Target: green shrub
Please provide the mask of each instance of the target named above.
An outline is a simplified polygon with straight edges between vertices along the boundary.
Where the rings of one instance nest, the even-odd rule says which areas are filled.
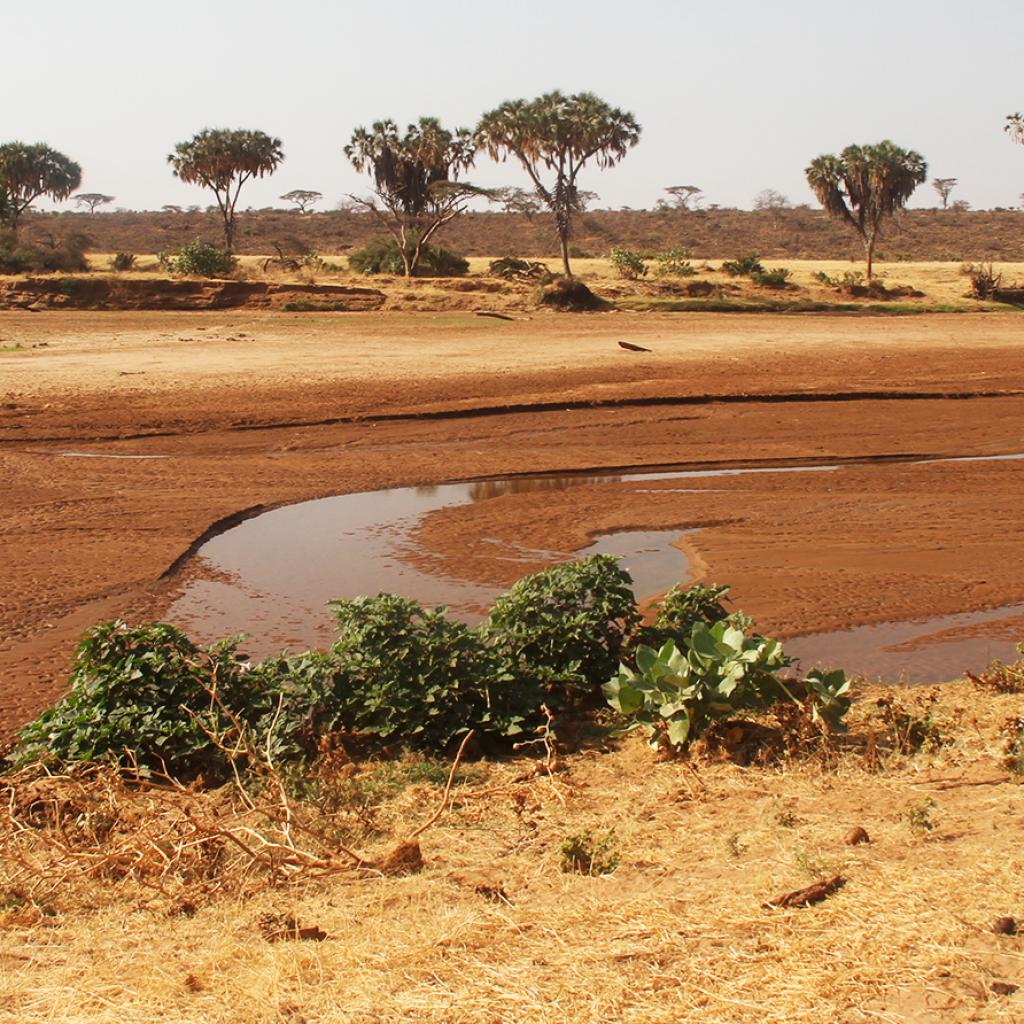
[[[648,268],[641,255],[637,252],[619,247],[613,247],[609,253],[608,258],[613,268],[620,277],[630,280],[634,280],[647,275]]]
[[[80,233],[71,233],[61,238],[51,238],[48,245],[21,241],[11,232],[0,232],[0,273],[13,274],[36,272],[83,272],[89,270],[86,253],[93,242],[87,235]]]
[[[491,612],[480,628],[480,634],[497,657],[505,675],[526,693],[539,694],[526,700],[536,709],[544,695],[552,702],[571,703],[593,697],[621,658],[627,643],[640,621],[629,575],[612,556],[594,555],[584,560],[562,564],[520,579],[508,592],[497,599]]]
[[[264,755],[269,754],[275,764],[286,762],[308,762],[316,757],[322,738],[343,729],[348,679],[329,652],[304,652],[293,655],[275,655],[238,674],[228,695],[235,715],[245,726],[250,741]]]
[[[136,257],[134,254],[125,252],[118,252],[111,258],[110,267],[114,272],[122,272],[134,269],[136,261]]]
[[[662,647],[667,640],[674,640],[679,647],[689,638],[695,625],[704,624],[709,626],[721,621],[727,621],[741,629],[747,629],[752,623],[740,612],[729,612],[723,603],[727,598],[730,587],[700,582],[688,587],[677,583],[655,607],[657,613],[653,625],[642,625],[636,632],[636,643],[658,648]]]
[[[750,275],[752,282],[760,286],[775,289],[782,289],[789,286],[789,279],[791,276],[791,271],[785,268],[777,268],[769,270],[764,270],[759,272],[755,272]]]
[[[354,252],[348,257],[350,270],[366,275],[383,274],[404,275],[404,268],[398,243],[392,239],[374,239],[361,249]],[[466,259],[441,247],[425,245],[415,272],[416,276],[437,277],[451,277],[462,276],[468,272],[469,264]]]
[[[731,276],[750,276],[756,273],[764,273],[764,268],[757,253],[751,253],[735,260],[724,261],[721,266],[721,270]]]
[[[198,770],[219,759],[210,744],[209,733],[219,733],[226,726],[221,709],[207,691],[212,685],[229,700],[239,672],[231,641],[206,650],[199,649],[174,627],[161,624],[132,628],[119,620],[98,625],[87,631],[76,650],[69,694],[21,731],[19,760],[112,761],[179,773]]]
[[[162,252],[158,254],[158,261],[163,269],[171,273],[217,278],[227,276],[236,268],[237,262],[230,252],[218,249],[209,243],[196,240],[182,246],[174,252]]]
[[[776,673],[790,663],[778,641],[748,634],[725,620],[709,625],[699,621],[681,645],[670,639],[658,650],[641,644],[636,650],[636,671],[624,664],[602,689],[610,706],[624,717],[626,731],[643,730],[654,748],[683,749],[704,733],[712,722],[740,715],[763,712],[786,699],[796,705],[809,702],[813,719],[838,730],[850,703],[846,695],[849,685],[843,672],[813,672],[800,684],[786,684]]]
[[[372,598],[366,597],[331,602],[339,627],[339,637],[330,652],[345,686],[337,691],[339,716],[349,730],[378,737],[383,742],[397,741],[423,749],[441,750],[470,728],[510,736],[520,731],[523,714],[537,709],[538,703],[520,703],[503,678],[493,656],[477,633],[445,616],[444,609],[428,610],[416,602],[389,593]]]
[[[812,273],[812,278],[824,285],[839,290],[849,290],[863,286],[865,278],[862,271],[845,271],[840,276],[833,277],[822,271]]]
[[[690,253],[685,249],[679,248],[667,250],[655,257],[657,264],[656,274],[661,277],[686,277],[693,276],[696,272],[690,260]]]

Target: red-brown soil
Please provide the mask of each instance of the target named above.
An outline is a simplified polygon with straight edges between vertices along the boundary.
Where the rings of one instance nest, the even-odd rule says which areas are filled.
[[[101,277],[60,278],[48,277],[0,278],[0,309],[112,309],[138,311],[252,309],[283,309],[290,305],[315,311],[365,311],[379,308],[385,301],[385,294],[377,289],[326,284],[277,283],[258,281],[201,280]]]
[[[107,615],[156,616],[166,608],[176,581],[160,577],[212,523],[245,509],[358,490],[514,473],[639,465],[781,462],[906,454],[997,454],[1024,449],[1024,324],[1014,315],[928,316],[900,319],[535,314],[530,321],[485,320],[462,314],[292,315],[272,312],[120,313],[5,313],[0,336],[0,723],[9,730],[60,694],[72,643],[82,628]],[[701,494],[673,493],[670,487],[576,489],[571,517],[556,494],[521,495],[437,515],[422,530],[426,554],[461,569],[475,553],[450,549],[445,536],[454,517],[476,515],[486,530],[543,548],[583,543],[590,532],[617,527],[704,525],[691,553],[707,577],[732,584],[740,606],[783,635],[870,621],[995,606],[1024,600],[1023,462],[850,467],[841,474],[765,474],[699,483]],[[166,456],[152,459],[69,458],[66,453]],[[618,340],[640,342],[651,354],[623,352]],[[865,558],[881,548],[892,554],[882,568]]]

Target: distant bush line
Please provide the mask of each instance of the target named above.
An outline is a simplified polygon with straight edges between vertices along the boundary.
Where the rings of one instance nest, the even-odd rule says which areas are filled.
[[[575,251],[605,254],[614,246],[649,253],[682,248],[703,259],[756,251],[764,258],[861,260],[861,248],[844,227],[820,210],[796,208],[776,211],[750,211],[727,209],[688,211],[667,210],[589,211],[579,217],[574,238]],[[899,215],[880,246],[880,260],[977,261],[1024,261],[1024,212],[1012,210],[982,211],[914,210]],[[24,228],[59,233],[88,230],[95,251],[149,253],[175,249],[197,238],[219,246],[222,229],[218,212],[43,213],[30,211],[23,217]],[[348,211],[299,214],[293,211],[268,209],[250,212],[240,221],[235,253],[265,255],[274,251],[274,242],[297,236],[309,250],[333,254],[363,247],[381,232],[370,214]],[[444,231],[443,246],[467,256],[498,256],[510,254],[532,258],[551,256],[558,244],[550,225],[543,218],[495,212],[470,212],[455,220]]]

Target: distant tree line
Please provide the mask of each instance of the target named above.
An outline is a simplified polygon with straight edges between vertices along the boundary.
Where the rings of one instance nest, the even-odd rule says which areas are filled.
[[[351,206],[371,213],[392,236],[406,276],[414,274],[426,247],[441,228],[466,210],[471,199],[481,196],[531,220],[545,210],[551,216],[566,277],[572,277],[569,247],[575,219],[596,196],[579,188],[579,175],[591,163],[604,170],[620,162],[639,141],[642,129],[634,116],[587,92],[568,95],[554,91],[535,98],[508,101],[483,115],[475,128],[446,128],[435,118],[425,117],[401,131],[394,121],[382,120],[356,129],[342,151],[355,169],[371,178],[372,195],[348,197]],[[849,145],[841,153],[818,156],[805,170],[807,182],[827,213],[854,229],[863,246],[869,281],[877,240],[887,219],[903,208],[917,187],[928,179],[923,156],[886,140],[874,145]],[[254,129],[206,129],[177,145],[167,159],[175,178],[212,190],[222,222],[225,251],[234,249],[237,205],[245,182],[273,174],[285,158],[281,140]],[[116,198],[99,192],[76,192],[82,182],[81,166],[48,145],[11,142],[0,145],[0,225],[16,236],[22,215],[41,196],[60,202],[73,196],[77,204],[93,213]],[[500,163],[513,158],[527,174],[532,188],[483,189],[464,180],[481,151]],[[703,188],[690,184],[669,186],[658,208],[690,212],[702,206]],[[317,191],[297,188],[279,197],[304,214],[324,197]],[[777,212],[791,206],[786,196],[767,188],[755,197],[754,209]],[[934,178],[931,184],[946,210],[958,178]],[[1015,143],[1024,144],[1024,114],[1008,115],[1004,129]],[[952,207],[966,210],[969,205],[959,200]],[[167,205],[165,212],[181,212],[179,206]]]

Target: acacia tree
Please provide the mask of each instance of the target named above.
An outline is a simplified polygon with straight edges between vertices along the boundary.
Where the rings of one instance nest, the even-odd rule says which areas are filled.
[[[81,207],[88,207],[90,214],[95,213],[96,208],[101,205],[105,205],[113,202],[116,197],[97,193],[79,193],[73,197],[77,205]]]
[[[932,188],[937,192],[941,200],[943,209],[947,209],[949,204],[949,198],[952,192],[958,183],[958,178],[934,178],[931,183]]]
[[[703,189],[694,185],[678,185],[665,188],[665,192],[671,196],[673,206],[682,211],[688,211],[698,208],[703,195]]]
[[[513,214],[522,214],[531,224],[534,217],[541,212],[544,207],[533,190],[516,187],[504,187],[495,191],[495,201],[501,203],[503,212]]]
[[[296,206],[297,210],[301,213],[307,212],[308,208],[314,205],[323,198],[323,194],[318,191],[297,189],[299,190],[293,190],[279,197],[281,200],[292,203]]]
[[[482,116],[476,130],[476,138],[492,159],[504,161],[510,155],[518,159],[529,176],[540,199],[553,214],[565,275],[572,277],[568,248],[573,218],[581,209],[581,194],[576,183],[580,171],[592,159],[602,170],[618,163],[639,140],[641,128],[632,114],[613,108],[592,93],[585,92],[566,96],[556,90],[534,99],[508,101]],[[553,172],[553,178],[545,179],[545,172]]]
[[[44,144],[25,144],[18,141],[0,145],[0,221],[16,234],[20,217],[34,201],[44,195],[55,201],[65,200],[80,186],[82,174],[81,167],[63,154]]]
[[[451,131],[444,129],[438,119],[426,117],[407,127],[403,136],[392,120],[376,121],[368,132],[363,126],[355,130],[344,152],[356,170],[370,175],[374,183],[374,196],[365,198],[349,196],[355,205],[372,213],[394,238],[398,246],[406,277],[411,277],[418,267],[424,248],[440,228],[462,213],[471,198],[488,192],[459,180],[459,176],[474,164],[477,147],[471,132],[463,127]]]
[[[774,189],[768,188],[758,193],[754,198],[753,203],[753,209],[759,211],[776,211],[788,209],[792,206],[788,197]]]
[[[188,141],[179,143],[168,157],[174,175],[185,183],[199,185],[213,190],[223,221],[225,249],[233,251],[235,226],[235,209],[242,186],[251,178],[272,174],[284,158],[281,141],[260,131],[240,129],[205,129]]]
[[[886,140],[874,145],[850,145],[838,156],[830,154],[817,157],[805,171],[808,183],[825,210],[832,216],[849,224],[859,235],[865,252],[867,281],[871,283],[874,248],[884,220],[903,208],[916,187],[927,179],[927,165],[923,157],[915,151],[903,149]]]

